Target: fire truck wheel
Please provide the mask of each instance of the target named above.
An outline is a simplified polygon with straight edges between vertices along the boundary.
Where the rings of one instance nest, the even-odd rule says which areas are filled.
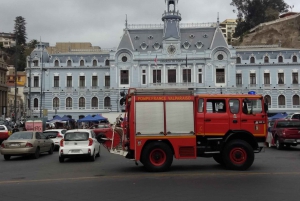
[[[254,159],[254,152],[252,147],[246,142],[242,140],[233,140],[228,143],[225,147],[223,153],[223,159],[225,164],[228,169],[237,170],[245,170],[249,168],[253,163]]]
[[[217,154],[213,155],[214,160],[218,163],[222,165],[224,165],[224,161],[221,154]]]
[[[146,146],[143,151],[141,158],[141,160],[147,170],[153,172],[162,172],[168,170],[171,165],[173,160],[173,156],[172,149],[166,144],[162,142],[155,142],[147,145]]]

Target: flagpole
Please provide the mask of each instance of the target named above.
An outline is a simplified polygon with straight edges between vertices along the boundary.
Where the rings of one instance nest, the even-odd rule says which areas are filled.
[[[188,68],[187,63],[187,54],[186,57],[186,76],[187,80],[186,81],[188,86],[188,71],[187,66]]]

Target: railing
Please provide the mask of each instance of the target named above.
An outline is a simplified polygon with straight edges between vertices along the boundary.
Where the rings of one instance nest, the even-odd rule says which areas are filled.
[[[300,105],[293,105],[293,108],[300,108]]]
[[[278,108],[286,108],[286,105],[279,105]]]
[[[263,87],[266,88],[270,88],[271,86],[271,84],[263,84]]]
[[[85,107],[79,107],[79,110],[85,110]]]
[[[130,24],[132,25],[128,25],[128,29],[162,29],[164,28],[164,24]],[[210,23],[180,23],[179,26],[181,28],[194,28],[211,27],[216,27],[217,25],[217,23],[212,22]]]
[[[72,107],[66,107],[66,110],[72,110]]]
[[[92,110],[98,110],[98,107],[92,107]]]
[[[62,88],[58,87],[53,87],[53,89],[52,87],[53,91],[58,91]]]

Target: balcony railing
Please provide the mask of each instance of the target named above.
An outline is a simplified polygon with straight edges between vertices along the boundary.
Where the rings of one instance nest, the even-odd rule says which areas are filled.
[[[278,108],[286,108],[286,105],[279,105]]]
[[[300,105],[293,105],[293,108],[300,108]]]
[[[83,107],[79,107],[79,110],[85,110],[87,108]]]
[[[271,84],[263,84],[263,87],[266,88],[270,88],[271,86]]]
[[[72,107],[66,107],[66,110],[72,110]]]

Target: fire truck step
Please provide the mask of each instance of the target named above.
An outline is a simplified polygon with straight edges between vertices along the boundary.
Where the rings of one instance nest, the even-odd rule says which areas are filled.
[[[213,151],[209,152],[203,152],[206,154],[219,154],[221,152],[219,151]]]
[[[208,141],[219,140],[223,140],[223,138],[207,138]]]

